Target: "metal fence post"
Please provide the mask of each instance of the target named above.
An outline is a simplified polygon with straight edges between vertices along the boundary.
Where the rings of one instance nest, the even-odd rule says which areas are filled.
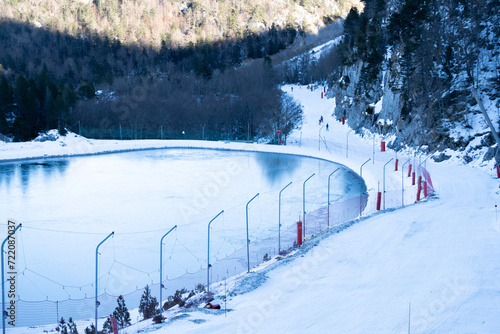
[[[249,238],[248,219],[248,206],[258,195],[259,197],[259,193],[257,193],[246,205],[246,226],[247,244],[247,260],[248,274],[250,271],[249,252]]]
[[[95,270],[95,276],[96,280],[95,285],[95,296],[96,300],[95,301],[95,334],[98,334],[98,322],[97,324],[98,318],[98,308],[99,304],[98,299],[98,255],[99,255],[98,251],[100,246],[109,238],[114,235],[114,232],[111,232],[105,239],[100,242],[96,248],[96,252],[95,257],[96,257],[95,262],[96,265]]]
[[[305,239],[305,233],[306,227],[305,229],[306,223],[306,219],[305,214],[306,216],[305,205],[305,186],[307,181],[312,178],[315,174],[314,172],[313,174],[306,179],[303,184],[303,235]]]
[[[360,176],[362,180],[362,169],[364,165],[368,163],[371,159],[371,158],[369,159],[363,163],[360,167]],[[362,214],[362,195],[360,190],[360,217]]]
[[[209,280],[210,266],[211,268],[210,261],[210,256],[209,258],[210,250],[210,226],[213,221],[220,215],[225,211],[223,210],[220,212],[211,220],[210,221],[208,225],[208,241],[207,260],[207,294],[209,291]]]
[[[383,210],[385,210],[385,201],[386,197],[385,192],[386,192],[385,187],[385,169],[388,164],[394,159],[392,157],[385,165],[384,163],[383,174]]]
[[[281,194],[286,188],[292,184],[292,182],[289,182],[285,187],[280,190],[279,195],[279,224],[278,245],[278,254],[280,254],[280,239],[281,221]]]
[[[171,232],[178,227],[177,226],[176,224],[174,227],[170,229],[167,233],[163,235],[160,241],[160,298],[159,302],[160,308],[160,313],[163,309],[162,302],[163,278],[163,274],[162,276],[163,270],[162,272],[163,266],[163,262],[162,258],[163,254],[163,239]]]
[[[330,179],[333,174],[340,169],[338,168],[330,174],[328,178],[328,200],[327,217],[327,226],[329,226],[330,220],[329,216],[330,217],[329,213],[330,209]]]

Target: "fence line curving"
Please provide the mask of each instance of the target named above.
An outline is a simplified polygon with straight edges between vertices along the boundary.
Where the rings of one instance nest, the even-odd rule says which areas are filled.
[[[55,326],[62,317],[67,321],[71,316],[75,322],[94,323],[93,318],[95,307],[95,296],[77,299],[33,301],[28,301],[20,299],[16,300],[16,327],[6,325],[7,332],[14,331],[20,327],[51,325]],[[163,280],[163,302],[177,290],[184,288],[188,290],[194,290],[197,285],[213,284],[226,278],[245,272],[247,267],[247,260],[246,245],[236,250],[231,254],[212,261],[209,275],[209,282],[207,282],[207,268],[200,267],[197,271],[185,274],[179,277]],[[374,198],[369,199],[367,195],[363,195],[326,206],[320,207],[306,214],[305,238],[311,238],[327,229],[354,219],[362,215],[367,215],[377,211]],[[278,244],[282,250],[289,250],[295,247],[297,234],[295,221],[288,221],[279,236],[275,235],[267,238],[251,240],[249,246],[249,260],[251,268],[261,264],[269,258],[275,256],[279,253]],[[417,185],[405,186],[405,189],[393,189],[385,191],[385,209],[392,209],[415,203],[417,196]],[[128,309],[138,308],[145,285],[149,285],[152,295],[159,299],[160,287],[158,280],[150,279],[150,273],[146,273],[148,278],[144,280],[144,286],[137,287],[134,291],[123,294]],[[106,292],[99,295],[99,330],[107,316],[112,313],[117,305],[118,295]],[[432,186],[426,190],[429,197],[434,191],[429,173],[422,168],[423,179]],[[79,330],[83,332],[83,328],[79,325]]]

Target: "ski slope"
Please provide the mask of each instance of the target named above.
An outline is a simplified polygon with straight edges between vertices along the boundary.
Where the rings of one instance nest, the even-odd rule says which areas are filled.
[[[491,169],[493,163],[472,162],[475,167],[463,166],[453,159],[437,164],[427,159],[426,166],[432,177],[437,196],[432,199],[396,210],[377,213],[364,217],[340,233],[331,233],[321,239],[309,241],[307,246],[290,259],[252,270],[252,273],[228,280],[228,291],[243,285],[248,292],[228,296],[227,311],[190,310],[181,315],[165,312],[170,319],[163,324],[151,326],[151,321],[140,322],[120,332],[133,334],[142,329],[154,334],[173,333],[416,333],[500,333],[500,226],[496,212],[499,195],[499,180],[495,178]],[[186,146],[281,152],[318,157],[342,163],[357,172],[369,158],[362,171],[372,200],[381,185],[384,166],[396,153],[392,151],[380,152],[381,136],[359,136],[330,116],[335,106],[335,100],[319,97],[323,87],[317,87],[312,91],[306,86],[286,86],[282,88],[304,106],[304,124],[290,136],[286,147],[252,144],[195,142],[135,141],[128,142],[87,140],[74,136],[51,143],[0,143],[0,160],[51,155],[85,154],[143,148]],[[395,172],[392,163],[386,168],[386,189],[401,189],[401,171]],[[408,150],[397,155],[401,163],[407,159],[424,160],[427,156],[415,156]],[[321,115],[329,125],[329,131],[317,124]],[[216,290],[219,298],[225,294],[224,281]],[[86,325],[80,323],[78,329],[82,332]]]
[[[500,225],[496,219],[495,205],[498,199],[498,180],[493,179],[488,167],[482,169],[446,164],[427,163],[439,198],[390,212],[376,214],[360,221],[346,230],[322,240],[309,251],[290,262],[266,273],[268,279],[254,291],[231,298],[228,302],[229,314],[211,317],[207,322],[196,324],[189,319],[175,321],[156,332],[210,333],[221,332],[244,333],[269,333],[276,332],[299,333],[409,333],[500,333],[500,279],[500,266],[496,260],[500,255]],[[373,140],[352,136],[349,143],[351,151],[347,160],[343,141],[349,129],[330,117],[335,101],[320,98],[318,89],[312,92],[306,87],[285,87],[286,91],[303,104],[306,117],[301,132],[297,132],[290,139],[303,142],[298,151],[318,150],[319,134],[318,120],[322,114],[331,130],[322,132],[328,142],[336,144],[330,147],[332,159],[358,171],[360,164],[373,156]],[[367,163],[363,172],[372,195],[378,182],[381,166],[393,153],[379,152],[377,140],[375,164]],[[400,180],[393,174],[389,184],[394,185]]]

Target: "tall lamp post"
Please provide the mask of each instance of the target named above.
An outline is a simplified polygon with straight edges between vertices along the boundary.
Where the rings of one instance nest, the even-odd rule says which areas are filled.
[[[247,245],[247,264],[248,274],[250,271],[249,252],[249,242],[250,242],[249,238],[248,219],[248,206],[258,195],[259,197],[259,193],[257,193],[246,205],[246,227]]]
[[[160,241],[160,298],[159,302],[160,308],[160,313],[163,308],[162,306],[162,302],[163,278],[163,258],[162,260],[163,252],[163,239],[171,232],[178,227],[176,225],[170,229],[167,233],[163,235]]]
[[[328,201],[327,218],[327,226],[329,226],[330,220],[329,216],[330,217],[329,213],[330,209],[330,179],[333,174],[340,169],[338,168],[332,172],[328,177]]]
[[[98,251],[100,246],[108,239],[115,234],[112,231],[105,239],[100,242],[96,248],[95,261],[96,265],[95,272],[95,299],[96,297],[95,305],[95,334],[98,334],[98,322],[97,324],[98,318],[98,308],[99,304],[98,297],[98,255],[99,255]]]
[[[210,226],[212,222],[224,212],[224,210],[223,210],[220,212],[211,220],[210,221],[208,225],[208,240],[207,259],[207,292],[209,292],[209,282],[210,266],[211,268],[210,261]]]
[[[307,181],[312,178],[315,174],[314,172],[313,174],[306,179],[303,184],[303,235],[305,239],[306,223],[306,219],[305,214],[306,216],[305,205],[305,186]]]
[[[7,333],[6,332],[5,321],[6,318],[5,313],[5,288],[4,267],[4,246],[7,241],[10,238],[14,235],[16,231],[22,227],[22,224],[20,224],[10,233],[9,233],[2,243],[1,248],[1,268],[2,274],[1,272],[2,286],[2,324],[3,334]]]
[[[281,220],[281,193],[288,187],[293,183],[291,182],[289,182],[285,187],[280,190],[279,195],[279,239],[278,250],[278,254],[280,254],[280,238]]]

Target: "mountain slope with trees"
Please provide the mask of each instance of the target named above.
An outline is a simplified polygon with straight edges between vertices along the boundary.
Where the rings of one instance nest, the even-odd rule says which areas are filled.
[[[119,128],[127,128],[126,138],[163,137],[180,136],[181,131],[196,130],[190,137],[201,139],[205,133],[213,132],[212,139],[249,139],[270,134],[277,128],[276,115],[281,114],[283,95],[276,85],[281,81],[272,72],[272,56],[301,42],[306,35],[330,24],[346,13],[352,5],[361,5],[357,0],[339,0],[272,2],[266,0],[237,2],[225,1],[99,1],[3,0],[0,18],[0,132],[19,140],[28,140],[37,136],[38,132],[54,128],[89,129],[84,135],[103,138],[117,136]],[[235,71],[246,63],[249,70]],[[109,93],[96,96],[95,91]],[[248,63],[254,58],[263,61]]]
[[[47,0],[33,1],[8,0],[0,25],[0,132],[18,140],[32,139],[41,131],[54,128],[67,128],[86,136],[98,138],[173,138],[250,140],[265,137],[270,139],[277,129],[285,135],[301,122],[300,104],[284,96],[279,87],[282,82],[308,84],[314,82],[328,83],[330,97],[336,97],[336,117],[343,117],[358,131],[365,129],[397,138],[390,144],[398,148],[408,144],[432,151],[463,147],[465,162],[475,149],[494,146],[493,136],[485,123],[481,133],[470,132],[476,123],[484,123],[471,89],[477,87],[489,108],[500,110],[500,0],[428,0],[298,1],[284,3],[211,1],[188,2],[112,1],[106,2],[70,1],[57,4]],[[317,58],[308,51],[292,61],[283,61],[294,47],[297,51],[318,27],[328,27],[337,17],[347,13],[342,41],[334,51]],[[487,153],[485,160],[499,154],[492,147]],[[492,118],[497,127],[500,112]]]
[[[421,146],[430,150],[462,147],[467,150],[494,144],[493,138],[486,124],[483,125],[484,133],[470,133],[475,122],[484,122],[471,90],[477,86],[492,108],[500,108],[500,1],[496,0],[406,0],[400,1],[364,0],[365,9],[362,13],[353,7],[344,22],[345,36],[338,51],[342,61],[342,70],[330,79],[337,103],[335,113],[338,118],[345,116],[351,126],[360,131],[363,127],[379,133],[396,135],[395,146],[406,144]],[[486,158],[493,157],[491,150]]]

